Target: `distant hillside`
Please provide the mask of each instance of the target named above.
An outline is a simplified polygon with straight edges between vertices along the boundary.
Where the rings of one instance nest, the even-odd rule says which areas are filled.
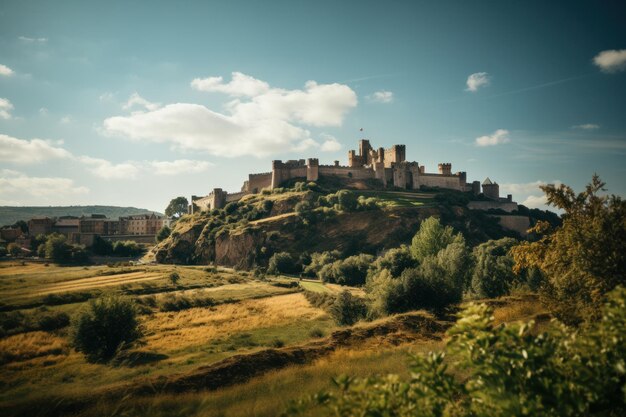
[[[0,206],[0,225],[10,225],[19,220],[26,221],[33,217],[38,216],[58,217],[61,216],[78,216],[96,214],[103,214],[110,218],[116,218],[124,216],[152,213],[150,210],[132,207],[125,207],[96,205],[94,206],[27,206],[23,207],[9,206]],[[162,215],[161,213],[155,212],[157,214]]]

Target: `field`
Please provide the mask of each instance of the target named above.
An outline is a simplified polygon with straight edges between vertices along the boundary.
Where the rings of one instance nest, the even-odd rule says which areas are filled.
[[[0,336],[0,411],[5,415],[31,415],[35,409],[45,409],[47,414],[58,415],[76,411],[81,415],[192,415],[215,416],[275,416],[291,401],[332,385],[331,378],[343,373],[362,375],[392,372],[406,374],[407,352],[424,352],[441,347],[443,331],[447,325],[419,312],[341,330],[326,312],[309,304],[302,291],[337,293],[346,287],[284,277],[255,278],[251,273],[222,268],[166,265],[63,267],[38,263],[0,262],[0,297],[3,332]],[[35,318],[52,313],[66,313],[71,316],[93,297],[110,292],[131,296],[141,307],[141,321],[145,336],[142,345],[126,352],[110,364],[89,363],[69,345],[67,324],[46,330],[24,324],[7,331],[11,317],[19,316]],[[532,298],[521,298],[515,302],[497,306],[498,319],[504,321],[530,317],[541,312]],[[169,279],[173,271],[182,277],[176,286]],[[199,300],[200,304],[187,305],[180,300]],[[357,295],[363,290],[349,289]]]

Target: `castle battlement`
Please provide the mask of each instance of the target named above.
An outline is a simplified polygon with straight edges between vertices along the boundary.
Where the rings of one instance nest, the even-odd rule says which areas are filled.
[[[228,193],[219,188],[215,189],[205,197],[192,196],[193,203],[202,210],[223,207],[227,202],[236,201],[246,195],[258,193],[265,188],[271,189],[279,187],[286,181],[294,179],[305,181],[317,181],[320,177],[331,176],[343,178],[348,181],[379,180],[383,187],[392,187],[415,190],[421,187],[451,189],[461,191],[470,191],[480,194],[480,183],[476,181],[467,185],[467,174],[463,171],[452,173],[452,164],[448,162],[438,163],[438,173],[427,173],[425,167],[417,162],[406,160],[406,144],[397,144],[385,149],[381,147],[374,149],[368,139],[360,139],[357,150],[348,150],[348,165],[342,165],[336,160],[333,165],[320,164],[318,158],[311,158],[285,161],[273,159],[271,172],[249,174],[239,193]],[[482,184],[483,192],[486,196],[495,200],[499,200],[499,186],[488,179]]]

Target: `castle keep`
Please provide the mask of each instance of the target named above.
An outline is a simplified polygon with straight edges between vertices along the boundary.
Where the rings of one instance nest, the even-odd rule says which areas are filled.
[[[424,166],[414,162],[406,162],[406,145],[395,145],[387,149],[382,148],[374,149],[369,140],[363,139],[359,141],[358,154],[356,150],[348,150],[348,165],[344,166],[335,161],[333,165],[320,165],[317,158],[284,161],[278,160],[272,161],[272,172],[250,174],[238,193],[228,193],[219,188],[214,189],[210,194],[204,197],[192,196],[191,211],[195,207],[200,210],[209,210],[222,207],[229,202],[236,201],[248,194],[258,193],[265,188],[272,189],[278,187],[285,181],[292,179],[300,179],[308,181],[317,181],[320,177],[333,176],[355,181],[378,181],[384,187],[396,187],[404,189],[417,190],[422,186],[465,191],[472,191],[476,194],[480,194],[480,184],[477,180],[470,184],[466,183],[466,172],[452,173],[451,163],[439,163],[437,173],[427,173]],[[488,186],[484,193],[495,200],[499,199],[498,188]]]

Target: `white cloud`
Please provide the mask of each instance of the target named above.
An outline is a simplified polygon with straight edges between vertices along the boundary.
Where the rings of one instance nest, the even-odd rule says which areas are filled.
[[[390,103],[394,100],[393,93],[394,92],[382,90],[376,92],[369,96],[367,96],[368,99],[373,102],[384,103]]]
[[[509,131],[504,129],[499,129],[490,135],[487,135],[476,138],[475,141],[476,146],[482,147],[489,146],[493,146],[501,144],[510,142],[509,136]]]
[[[115,96],[115,94],[111,92],[105,92],[99,96],[99,100],[103,102],[109,102],[113,100]]]
[[[336,84],[319,84],[308,80],[303,90],[289,90],[272,88],[249,99],[234,99],[226,104],[224,113],[219,113],[199,104],[180,103],[170,104],[153,111],[108,118],[103,123],[105,133],[122,135],[134,140],[144,140],[172,144],[176,147],[188,150],[205,151],[214,155],[232,157],[245,155],[266,156],[272,154],[308,148],[316,144],[304,126],[340,126],[347,112],[358,104],[355,92],[346,85]],[[238,94],[244,89],[235,89]]]
[[[530,208],[537,208],[546,209],[547,207],[547,197],[544,195],[530,195],[522,202],[522,206],[523,205]]]
[[[612,73],[618,72],[626,70],[626,48],[621,50],[606,50],[601,52],[593,58],[594,64],[600,68],[603,72]]]
[[[142,97],[138,93],[134,92],[129,98],[127,102],[123,105],[123,109],[127,110],[131,109],[136,106],[144,107],[146,110],[151,111],[157,110],[161,105],[161,103],[154,103],[149,101]]]
[[[596,130],[600,128],[600,126],[596,124],[588,123],[587,124],[583,124],[577,125],[572,126],[573,129],[592,130]]]
[[[324,141],[321,146],[321,151],[326,152],[334,152],[339,151],[342,147],[341,143],[334,137],[329,135],[323,135]]]
[[[48,41],[48,39],[44,37],[36,38],[21,36],[19,36],[18,39],[25,42],[32,43],[44,43]]]
[[[69,115],[62,117],[59,121],[59,123],[65,125],[71,123],[72,119]]]
[[[11,111],[15,108],[9,100],[4,98],[0,98],[0,119],[4,119],[7,120],[12,118]]]
[[[81,156],[76,159],[85,165],[91,173],[100,178],[109,180],[112,179],[132,179],[136,178],[140,170],[133,162],[127,162],[118,164],[114,164],[107,160],[99,158],[95,158],[87,156]]]
[[[270,88],[268,83],[247,75],[240,72],[233,72],[231,75],[231,81],[225,85],[223,82],[223,77],[210,77],[202,79],[198,78],[194,79],[191,83],[191,87],[199,91],[210,92],[219,92],[234,96],[239,96],[254,97],[267,92]]]
[[[0,204],[5,204],[22,205],[30,203],[35,203],[39,204],[52,198],[56,202],[66,197],[85,194],[89,192],[89,188],[82,186],[76,186],[73,180],[68,178],[50,177],[31,177],[19,172],[7,170],[0,171],[0,195],[13,198],[11,201],[0,200]]]
[[[479,73],[474,73],[468,76],[466,83],[467,86],[466,91],[475,92],[481,87],[489,85],[490,81],[490,77],[488,73],[484,72],[477,72]]]
[[[6,65],[0,64],[0,75],[5,76],[12,76],[14,73],[14,71]]]
[[[47,116],[49,113],[48,109],[44,107],[40,108],[39,111],[40,115],[45,116]]]
[[[70,158],[71,154],[63,148],[53,146],[50,141],[39,139],[25,140],[19,139],[6,135],[0,134],[0,161],[22,164],[38,163],[47,160],[53,159]]]
[[[201,161],[181,159],[182,160],[166,161],[153,161],[149,163],[149,169],[151,169],[154,174],[167,176],[191,173],[198,173],[207,171],[213,164],[206,161]]]

